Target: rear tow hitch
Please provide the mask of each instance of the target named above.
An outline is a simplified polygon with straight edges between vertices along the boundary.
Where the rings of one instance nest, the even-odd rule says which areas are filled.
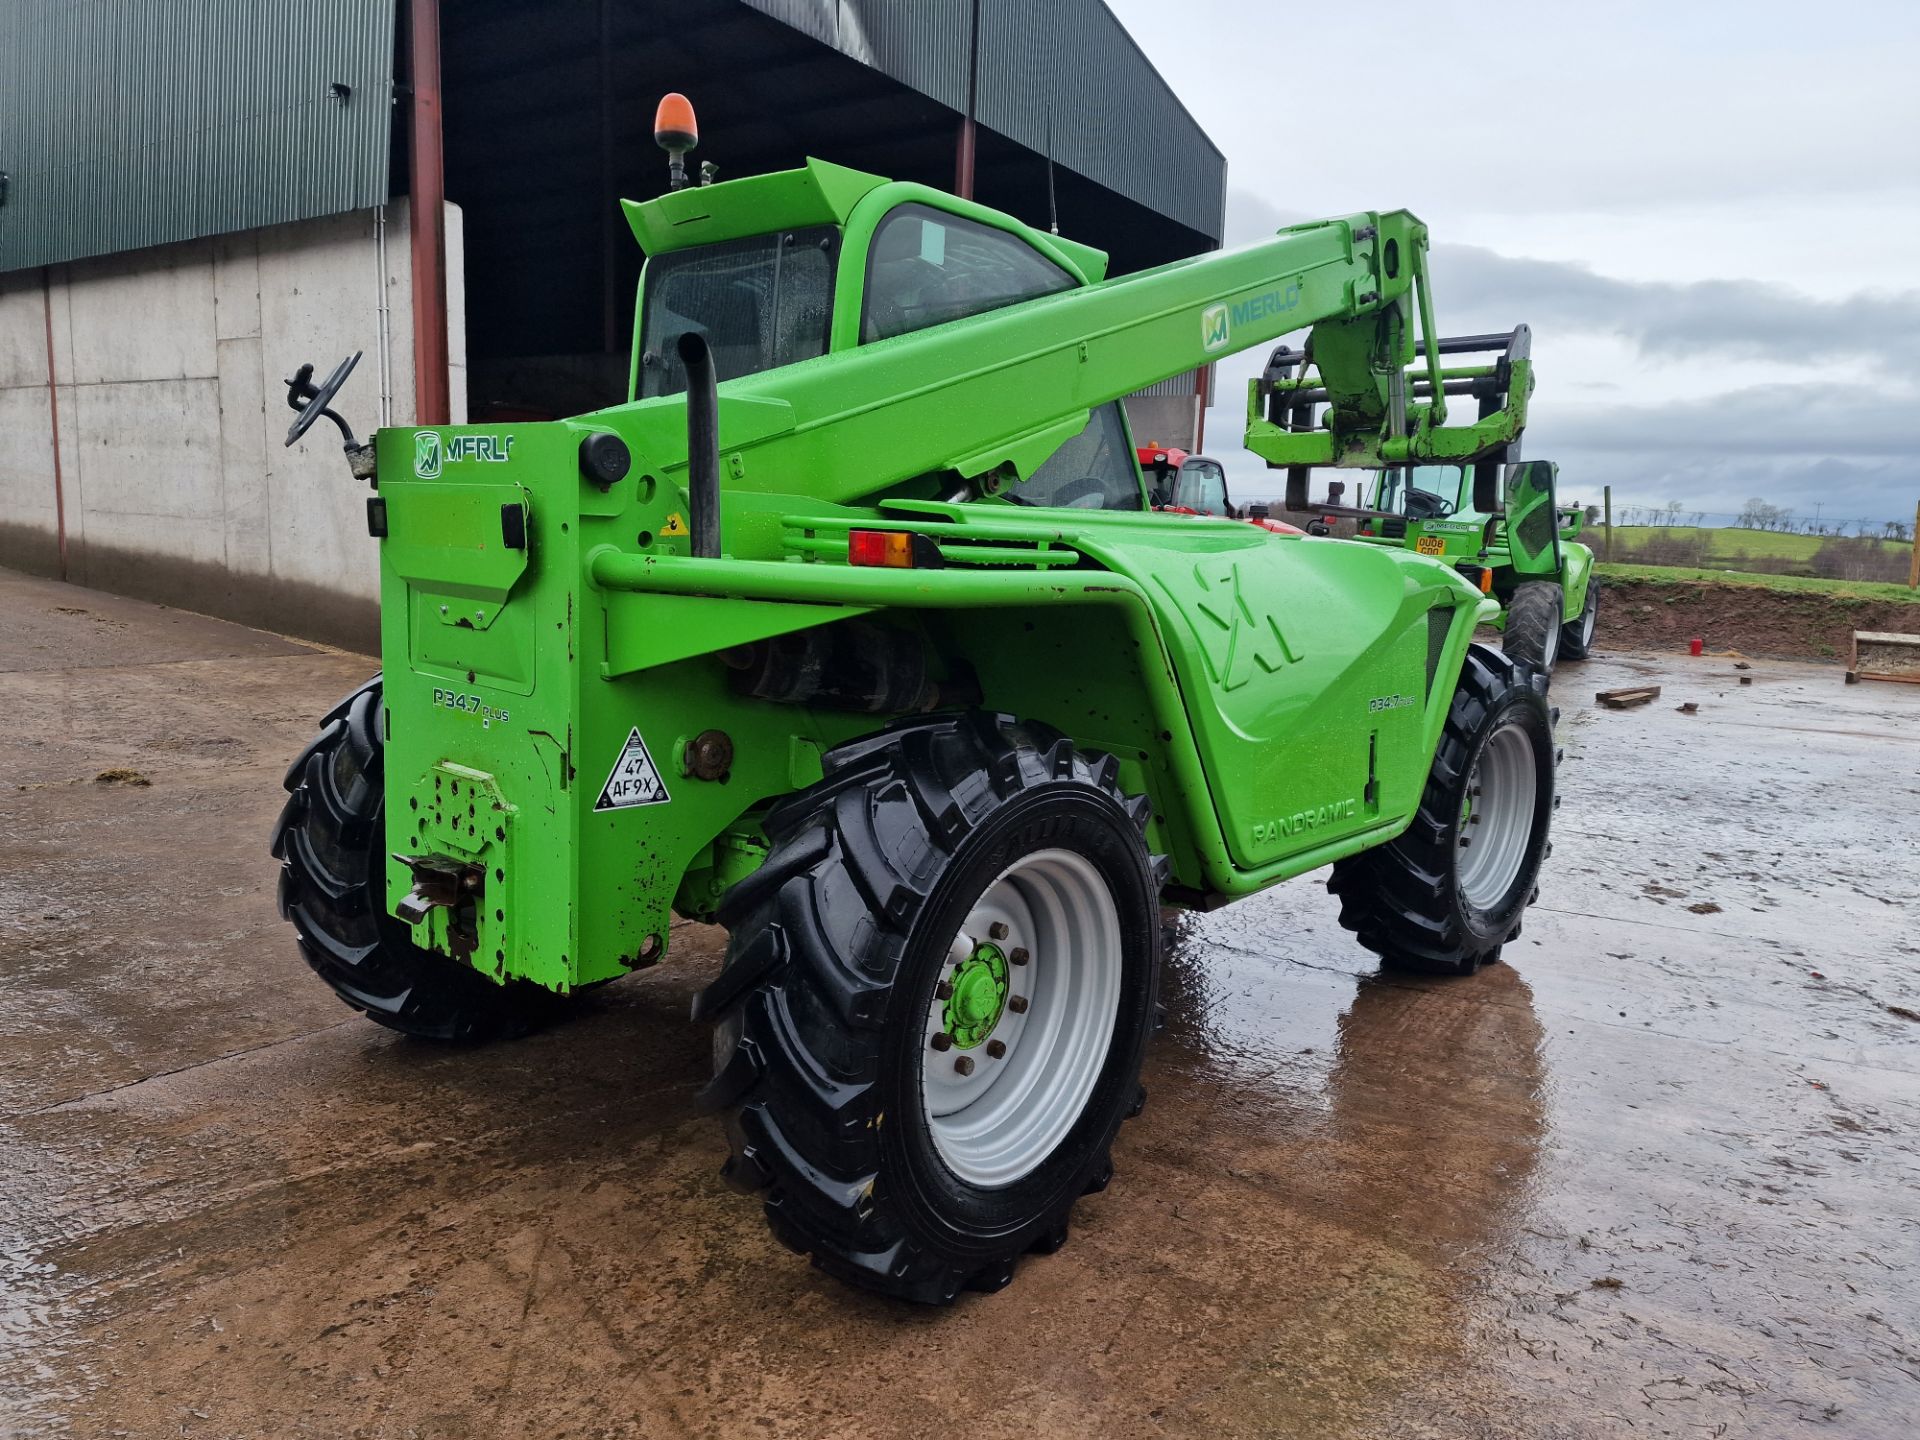
[[[436,906],[448,909],[448,939],[455,954],[462,959],[469,958],[478,946],[477,903],[484,891],[486,872],[484,865],[441,855],[416,856],[396,853],[393,858],[408,867],[415,880],[411,889],[394,907],[395,916],[412,926],[423,924]]]

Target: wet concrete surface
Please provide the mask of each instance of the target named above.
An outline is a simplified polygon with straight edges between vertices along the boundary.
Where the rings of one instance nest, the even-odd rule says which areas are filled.
[[[262,851],[287,761],[369,660],[0,571],[0,1205],[0,1435],[167,1436],[1085,1436],[1909,1436],[1920,1413],[1920,936],[1920,690],[1843,684],[1837,668],[1756,661],[1744,688],[1727,658],[1633,657],[1565,667],[1556,685],[1567,755],[1555,852],[1511,963],[1454,983],[1378,978],[1314,876],[1175,928],[1167,1029],[1149,1057],[1149,1108],[1122,1133],[1113,1188],[1080,1204],[1067,1248],[1025,1264],[1011,1289],[932,1312],[849,1293],[776,1246],[753,1204],[720,1185],[721,1136],[692,1103],[708,1050],[686,1007],[718,958],[714,932],[681,928],[670,964],[582,999],[571,1023],[520,1043],[463,1051],[407,1043],[343,1011],[306,972],[273,909],[273,866]],[[1640,711],[1596,710],[1594,690],[1650,679],[1666,693]]]

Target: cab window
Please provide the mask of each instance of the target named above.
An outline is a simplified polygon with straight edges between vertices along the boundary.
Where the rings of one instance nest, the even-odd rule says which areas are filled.
[[[1175,486],[1173,504],[1212,516],[1226,516],[1228,512],[1226,482],[1223,468],[1213,460],[1189,460],[1181,467]]]
[[[882,340],[1077,286],[1075,278],[1015,235],[919,205],[907,204],[892,210],[878,225],[870,249],[861,327],[861,342]]]
[[[833,227],[815,227],[751,237],[658,255],[648,260],[643,277],[642,317],[636,379],[638,399],[684,392],[687,380],[674,343],[685,331],[703,335],[712,350],[718,379],[724,381],[826,354],[838,236]]]
[[[1466,467],[1455,465],[1425,465],[1395,468],[1379,472],[1374,509],[1415,519],[1443,518],[1462,507]]]
[[[1005,497],[1019,504],[1138,512],[1145,507],[1140,477],[1120,401],[1094,408],[1085,429],[1063,445],[1026,480],[1004,491]]]

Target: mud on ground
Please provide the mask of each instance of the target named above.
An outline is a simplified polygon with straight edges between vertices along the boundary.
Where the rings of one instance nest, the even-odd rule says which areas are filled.
[[[1511,963],[1463,982],[1385,980],[1339,928],[1317,875],[1175,927],[1166,985],[1171,1023],[1149,1056],[1147,1112],[1122,1132],[1113,1187],[1080,1203],[1067,1247],[1026,1263],[1008,1291],[929,1312],[850,1293],[789,1256],[717,1175],[723,1141],[692,1101],[709,1051],[686,1006],[718,960],[715,932],[682,927],[667,965],[583,998],[571,1023],[523,1042],[467,1051],[408,1043],[344,1011],[305,971],[275,911],[266,842],[287,758],[371,662],[195,617],[0,573],[0,986],[0,1434],[157,1437],[980,1436],[1908,1436],[1920,1414],[1920,867],[1912,862],[1920,779],[1920,691],[1841,683],[1833,668],[1758,662],[1741,688],[1728,661],[1633,658],[1565,667],[1556,685],[1567,755],[1555,852]],[[1592,691],[1647,680],[1667,688],[1649,709],[1596,711]],[[111,769],[138,771],[148,786],[94,780]]]
[[[1806,591],[1768,589],[1761,586],[1630,580],[1603,577],[1602,606],[1596,629],[1599,649],[1685,652],[1690,638],[1701,637],[1707,652],[1733,650],[1750,655],[1845,662],[1854,630],[1920,634],[1920,605]]]

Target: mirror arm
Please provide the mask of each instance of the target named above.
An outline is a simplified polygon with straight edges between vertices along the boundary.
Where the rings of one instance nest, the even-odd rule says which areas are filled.
[[[343,438],[343,449],[349,452],[364,448],[354,434],[349,423],[340,415],[332,409],[323,407],[319,413],[320,417],[332,421],[338,428]]]

